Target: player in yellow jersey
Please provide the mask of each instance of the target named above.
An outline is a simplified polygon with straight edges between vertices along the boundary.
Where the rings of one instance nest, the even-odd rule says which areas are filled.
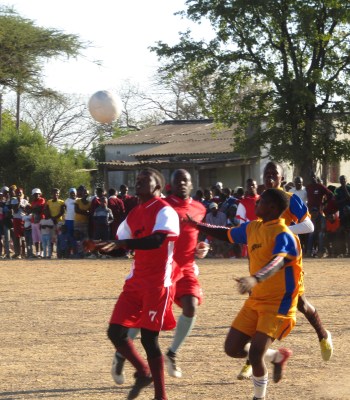
[[[317,311],[313,305],[306,299],[304,292],[304,287],[300,287],[298,302],[298,310],[303,314],[314,329],[316,331],[320,345],[322,357],[324,361],[328,361],[331,357],[333,353],[333,347],[332,338],[330,332],[324,328]],[[301,234],[305,234],[313,232],[313,225],[307,208],[304,202],[295,194],[287,192],[286,194],[289,196],[289,206],[282,216],[292,232],[297,235]],[[263,176],[265,189],[274,188],[282,190],[281,184],[284,179],[284,175],[283,166],[273,161],[269,161],[264,168]],[[252,373],[252,369],[248,359],[246,363],[242,368],[237,377],[239,379],[247,379],[251,377]]]
[[[236,228],[216,227],[201,223],[196,224],[198,229],[203,232],[219,239],[237,243],[247,244],[248,248],[250,276],[237,279],[240,294],[251,293],[242,308],[233,321],[225,342],[225,351],[227,355],[236,358],[243,358],[249,356],[253,371],[254,399],[265,399],[268,377],[268,372],[265,361],[273,362],[274,368],[273,378],[276,383],[281,379],[285,365],[292,352],[284,347],[278,350],[268,349],[275,339],[281,340],[288,335],[295,325],[299,291],[302,284],[302,270],[301,249],[299,239],[289,229],[281,217],[282,213],[288,208],[289,202],[288,196],[282,191],[275,189],[268,189],[262,195],[256,207],[256,214],[260,219],[244,223]]]

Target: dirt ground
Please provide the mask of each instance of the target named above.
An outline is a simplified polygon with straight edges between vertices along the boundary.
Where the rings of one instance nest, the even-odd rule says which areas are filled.
[[[109,373],[114,349],[106,336],[108,320],[118,294],[131,264],[130,260],[109,259],[105,260],[41,260],[37,261],[15,260],[0,262],[0,400],[27,399],[73,399],[96,400],[126,399],[133,382],[131,366],[126,367],[127,381],[123,386],[115,386]],[[267,400],[325,400],[350,400],[350,353],[348,348],[350,341],[349,303],[350,259],[309,259],[304,262],[307,298],[316,306],[325,325],[332,332],[335,349],[333,357],[329,362],[322,362],[316,334],[302,315],[298,314],[297,326],[282,345],[293,349],[294,354],[289,363],[285,379],[278,384],[269,383]],[[244,296],[238,295],[233,277],[246,275],[247,264],[246,260],[201,260],[199,264],[201,272],[200,276],[205,295],[205,301],[199,310],[196,326],[179,353],[179,361],[184,375],[181,380],[165,376],[169,400],[253,399],[252,383],[248,381],[237,381],[236,376],[242,364],[240,360],[231,359],[223,353],[223,343],[232,319],[244,301]],[[171,341],[172,332],[161,333],[161,347],[165,350]],[[154,396],[152,385],[140,394],[139,400],[150,399]],[[139,339],[136,345],[141,349]]]

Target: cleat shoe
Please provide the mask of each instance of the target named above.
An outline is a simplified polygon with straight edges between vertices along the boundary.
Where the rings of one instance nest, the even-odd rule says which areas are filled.
[[[125,358],[119,356],[117,352],[116,352],[113,358],[111,374],[116,384],[123,384],[125,381],[125,375],[123,369],[125,361]]]
[[[265,397],[261,398],[253,397],[253,400],[265,400]]]
[[[128,395],[127,400],[132,400],[138,397],[142,389],[148,386],[152,383],[153,379],[151,375],[143,376],[139,376],[137,372],[133,375],[135,376],[135,381],[134,385],[130,391]]]
[[[286,365],[287,361],[292,354],[292,351],[286,348],[281,348],[277,351],[282,355],[283,359],[279,362],[273,362],[274,367],[273,374],[273,380],[276,384],[277,383],[282,379]]]
[[[249,364],[245,364],[242,368],[238,375],[237,374],[237,379],[240,380],[250,379],[252,375],[252,366]]]
[[[329,361],[332,356],[333,352],[333,346],[331,334],[328,330],[326,330],[327,334],[327,338],[323,338],[320,342],[320,344],[322,359],[325,361]]]
[[[169,376],[177,378],[181,378],[182,376],[182,372],[180,368],[176,365],[176,354],[172,352],[170,350],[166,353],[165,357],[165,361],[167,366],[167,369]]]

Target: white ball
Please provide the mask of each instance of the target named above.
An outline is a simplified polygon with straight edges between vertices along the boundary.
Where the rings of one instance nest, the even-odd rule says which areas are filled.
[[[108,124],[116,120],[120,117],[122,108],[121,100],[116,96],[110,92],[106,90],[102,90],[95,93],[90,97],[88,104],[88,108],[91,115],[97,122]]]

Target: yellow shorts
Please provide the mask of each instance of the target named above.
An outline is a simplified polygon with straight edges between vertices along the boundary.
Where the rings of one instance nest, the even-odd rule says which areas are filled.
[[[267,308],[262,304],[252,302],[248,299],[245,303],[242,308],[233,321],[231,326],[251,337],[258,331],[264,333],[270,337],[279,340],[281,340],[289,334],[294,327],[296,322],[295,312],[290,313],[290,315],[281,315]]]

